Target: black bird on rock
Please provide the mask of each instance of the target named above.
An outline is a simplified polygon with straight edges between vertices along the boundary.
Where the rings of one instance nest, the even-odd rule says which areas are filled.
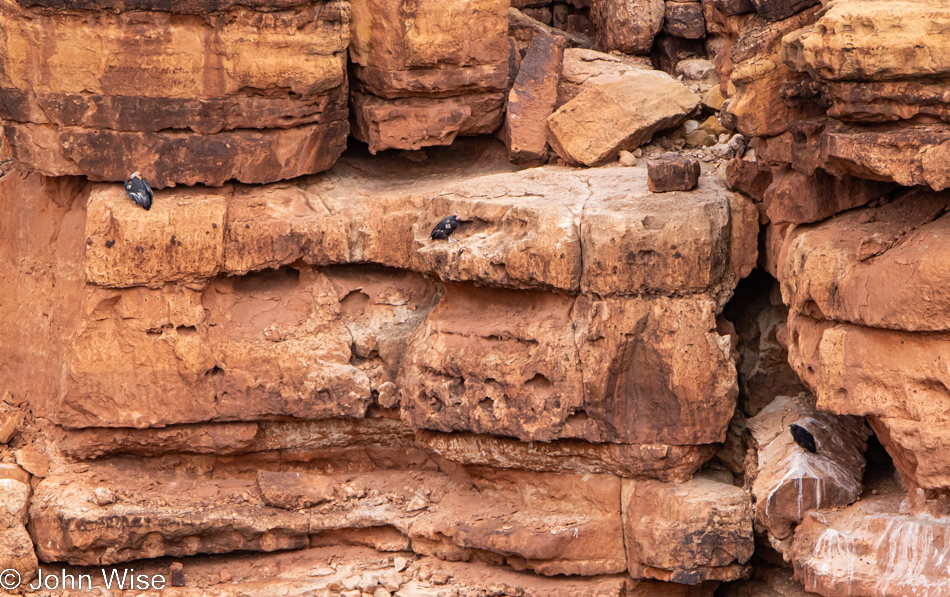
[[[817,449],[814,437],[808,430],[803,427],[796,424],[791,424],[789,427],[794,440],[800,447],[812,453],[816,453]]]
[[[124,184],[126,192],[135,203],[141,206],[146,210],[149,210],[152,204],[153,197],[153,193],[152,189],[147,181],[141,177],[140,172],[136,171],[131,174],[128,181]]]
[[[433,229],[429,237],[434,240],[441,239],[447,239],[458,227],[461,221],[460,216],[456,213],[441,220]]]

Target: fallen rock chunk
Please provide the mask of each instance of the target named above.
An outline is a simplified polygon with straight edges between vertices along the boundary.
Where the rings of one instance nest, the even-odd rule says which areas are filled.
[[[752,521],[752,506],[750,496],[739,487],[698,476],[682,484],[669,484],[652,481],[624,480],[622,502],[629,571],[634,578],[651,578],[687,584],[697,584],[706,580],[730,581],[744,577],[749,569],[745,564],[751,558],[754,547]]]
[[[0,411],[0,444],[6,444],[11,440],[23,421],[25,415],[20,411]]]
[[[660,193],[674,191],[689,191],[695,188],[698,184],[701,169],[699,161],[694,158],[673,153],[667,153],[647,161],[649,189],[653,192]]]
[[[618,51],[629,54],[645,54],[649,52],[655,37],[662,27],[664,18],[664,0],[591,0],[591,17],[597,33],[595,41],[596,49],[609,52]]]
[[[701,99],[667,74],[656,71],[637,71],[627,73],[616,81],[586,88],[572,100],[564,105],[548,118],[550,134],[549,140],[560,157],[571,163],[594,166],[614,158],[620,150],[632,150],[649,141],[657,131],[678,126],[698,105]]]
[[[510,158],[515,164],[541,160],[547,156],[547,119],[555,108],[564,50],[564,39],[554,36],[534,35],[522,62],[513,86],[508,96],[504,134]]]
[[[665,3],[665,16],[663,29],[672,36],[690,39],[698,39],[704,37],[706,33],[706,27],[702,2],[694,2],[674,0],[670,0]]]

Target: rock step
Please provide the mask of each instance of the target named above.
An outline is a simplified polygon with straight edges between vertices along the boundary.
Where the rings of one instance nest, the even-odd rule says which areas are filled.
[[[652,581],[635,581],[624,575],[550,578],[481,562],[452,562],[405,552],[387,553],[363,546],[366,542],[357,537],[348,544],[312,548],[288,552],[189,557],[180,559],[182,586],[171,586],[173,564],[166,560],[134,562],[105,570],[109,577],[115,568],[120,572],[127,568],[150,579],[158,575],[166,582],[158,594],[174,597],[199,597],[211,594],[220,597],[264,597],[277,594],[289,597],[328,597],[340,595],[357,597],[362,594],[378,594],[379,588],[396,597],[435,597],[451,595],[522,595],[526,597],[567,597],[571,595],[591,597],[712,597],[717,584],[713,582],[692,586]],[[117,590],[115,585],[106,593],[101,568],[68,567],[44,565],[44,575],[51,575],[48,585],[66,576],[67,586],[81,575],[89,575],[88,583],[111,597],[131,597],[142,594],[141,590]],[[25,593],[33,597],[79,597],[81,591],[42,590]]]
[[[486,559],[542,574],[595,576],[630,571],[635,578],[666,577],[693,584],[709,579],[724,580],[737,578],[752,551],[751,506],[748,495],[737,487],[699,478],[675,486],[652,481],[627,481],[613,476],[530,473],[474,467],[453,467],[444,473],[431,466],[317,474],[316,463],[255,468],[255,464],[184,456],[155,459],[116,459],[60,467],[38,484],[29,515],[39,559],[82,565],[105,565],[145,558],[231,552],[300,549],[341,535],[334,531],[375,528],[379,531],[358,531],[382,545],[450,560]],[[624,544],[653,545],[659,528],[682,538],[640,551],[625,552]],[[705,540],[698,546],[689,540],[701,518]],[[325,472],[347,465],[340,459],[323,464]]]
[[[698,190],[688,193],[651,194],[644,168],[608,168],[583,171],[548,167],[490,176],[456,174],[438,176],[435,168],[415,167],[413,175],[423,180],[411,186],[412,178],[396,178],[387,166],[378,166],[370,172],[353,170],[368,164],[344,160],[327,175],[306,180],[263,187],[224,186],[220,189],[194,188],[159,191],[148,213],[129,201],[120,185],[95,185],[88,202],[86,229],[86,272],[89,283],[108,287],[161,286],[169,282],[205,284],[216,275],[233,275],[300,262],[315,265],[373,263],[435,275],[446,281],[469,281],[487,285],[593,293],[605,296],[711,294],[722,302],[756,261],[757,214],[751,202],[725,189],[715,177],[702,177]],[[435,222],[457,211],[464,221],[449,242],[428,239]]]

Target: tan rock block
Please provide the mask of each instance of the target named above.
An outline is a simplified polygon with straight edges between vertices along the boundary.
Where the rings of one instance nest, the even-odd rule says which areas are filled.
[[[649,141],[656,132],[679,125],[699,103],[700,98],[669,76],[657,71],[632,71],[613,82],[589,87],[548,117],[549,141],[560,157],[572,163],[590,166],[597,165],[614,158],[620,150],[632,150]]]
[[[655,481],[624,480],[622,497],[625,537],[630,575],[636,578],[653,578],[687,584],[696,584],[705,580],[735,580],[746,574],[748,569],[744,564],[751,558],[754,547],[752,523],[752,506],[750,498],[741,488],[699,476],[682,484],[667,484]]]
[[[230,186],[218,191],[206,189],[177,189],[158,195],[150,210],[146,211],[131,201],[120,185],[95,185],[89,197],[86,221],[86,277],[89,282],[103,286],[147,286],[158,288],[169,282],[201,284],[218,272],[224,257],[224,237],[228,199],[232,193]]]

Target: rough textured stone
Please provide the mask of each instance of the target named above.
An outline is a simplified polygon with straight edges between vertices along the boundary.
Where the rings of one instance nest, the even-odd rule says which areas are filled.
[[[727,15],[739,15],[751,12],[755,9],[751,0],[704,0],[704,5],[708,5]]]
[[[690,2],[670,1],[665,4],[664,30],[671,35],[684,38],[693,39],[702,38],[706,33],[706,29],[703,6],[701,2]]]
[[[525,55],[512,88],[508,95],[505,126],[505,139],[511,160],[517,163],[541,160],[547,156],[547,119],[553,111],[557,100],[561,69],[563,63],[564,43],[562,39],[552,36],[535,35]]]
[[[348,130],[345,111],[348,14],[344,4],[317,2],[299,8],[270,10],[266,13],[242,9],[185,17],[157,11],[101,14],[25,8],[10,0],[0,5],[7,26],[0,55],[4,57],[0,115],[5,121],[5,136],[23,165],[48,175],[83,174],[95,180],[124,180],[137,169],[158,189],[179,183],[219,185],[232,178],[257,184],[327,170],[343,150]],[[138,35],[140,27],[167,32],[162,37]],[[102,54],[123,57],[107,65],[96,57]],[[36,60],[12,59],[32,55]]]
[[[368,144],[371,154],[386,149],[416,150],[425,147],[451,144],[460,135],[490,134],[498,128],[503,118],[504,92],[466,94],[444,98],[432,97],[413,97],[386,99],[353,90],[351,94],[351,104],[353,112],[353,136]]]
[[[950,9],[940,0],[911,1],[899,0],[895,2],[839,2],[825,10],[815,27],[789,39],[786,45],[786,57],[798,70],[811,72],[816,78],[829,81],[849,80],[878,81],[924,77],[945,77],[950,74],[950,56],[944,50],[945,34],[950,28]]]
[[[523,442],[499,437],[457,433],[449,434],[422,430],[416,433],[417,440],[428,449],[448,459],[466,464],[546,472],[607,473],[623,477],[650,478],[666,481],[686,481],[712,455],[712,446],[674,446],[663,444],[629,444],[591,443],[567,440],[552,442]]]
[[[820,0],[750,0],[758,14],[770,21],[776,21],[790,17],[800,12],[805,9],[820,3]]]
[[[921,334],[876,329],[850,324],[834,323],[793,314],[789,322],[789,361],[818,398],[818,408],[824,411],[873,417],[878,430],[895,429],[888,445],[903,480],[911,488],[945,489],[950,486],[950,456],[946,451],[945,435],[946,415],[939,405],[945,398],[943,378],[946,374],[939,364],[946,359],[949,343],[945,333]]]
[[[807,105],[789,109],[782,101],[781,92],[786,83],[797,76],[782,61],[782,40],[784,36],[813,22],[820,7],[813,7],[803,12],[777,22],[771,22],[756,16],[743,27],[731,52],[728,76],[721,72],[719,77],[735,86],[736,92],[729,94],[731,98],[727,111],[738,119],[738,131],[747,136],[774,136],[785,132],[790,122],[816,116],[821,112],[819,107]]]
[[[751,558],[753,550],[752,507],[749,496],[740,488],[704,477],[698,476],[687,482],[678,485],[647,481],[623,481],[624,528],[630,575],[636,578],[653,578],[688,584],[696,584],[705,580],[735,580],[747,574],[748,569],[744,564]]]
[[[950,154],[950,126],[943,124],[917,124],[905,126],[887,124],[870,127],[847,125],[827,117],[795,123],[789,127],[793,137],[793,167],[802,174],[811,175],[818,167],[837,177],[849,176],[896,183],[904,186],[927,185],[936,190],[950,189],[950,175],[944,166]]]
[[[844,507],[856,501],[862,489],[861,479],[865,468],[864,453],[870,431],[859,417],[841,417],[815,411],[813,397],[803,394],[795,398],[784,396],[778,397],[757,415],[747,421],[755,452],[754,470],[750,471],[752,495],[755,501],[755,521],[757,529],[768,532],[773,542],[787,540],[809,510]],[[805,428],[816,440],[817,452],[812,454],[796,444],[789,430],[789,425],[793,423]]]
[[[886,122],[912,119],[919,116],[933,117],[950,123],[950,82],[947,78],[904,81],[838,81],[825,83],[822,87],[823,96],[830,104],[827,115],[847,121],[870,122]]]
[[[647,58],[603,53],[592,50],[579,48],[569,48],[564,51],[563,65],[559,83],[557,103],[558,108],[577,96],[586,87],[617,80],[624,73],[637,70],[648,70],[652,68]]]
[[[3,131],[18,160],[27,167],[47,176],[82,175],[97,181],[125,181],[132,171],[137,171],[157,189],[178,184],[219,186],[232,179],[247,183],[262,183],[296,177],[329,169],[345,148],[348,125],[344,120],[324,124],[309,124],[287,129],[244,129],[204,135],[192,135],[175,132],[148,133],[17,123],[7,121]]]
[[[649,141],[656,132],[679,125],[699,104],[700,99],[683,85],[662,73],[653,71],[629,72],[616,81],[587,88],[549,117],[550,141],[560,157],[572,163],[594,166],[613,158],[622,150],[632,150]]]
[[[443,97],[477,91],[497,92],[506,90],[509,51],[507,40],[508,2],[500,0],[453,1],[427,0],[412,2],[401,0],[353,0],[352,5],[350,55],[356,77],[367,92],[382,98],[392,98],[412,96]]]
[[[444,298],[430,316],[407,356],[408,365],[399,383],[411,425],[441,431],[465,431],[517,437],[523,441],[547,441],[564,438],[635,443],[702,444],[721,441],[733,409],[736,389],[728,339],[716,335],[711,302],[687,300],[657,301],[578,299],[576,304],[567,297],[520,292],[516,301],[513,292],[448,286]],[[482,313],[476,320],[463,314]],[[681,359],[685,351],[696,356]]]
[[[595,43],[598,50],[607,51],[617,51],[633,54],[645,54],[649,52],[655,36],[660,30],[663,24],[665,8],[663,0],[591,0],[591,17],[597,32]]]
[[[652,192],[659,193],[674,191],[689,191],[697,186],[700,173],[700,165],[698,160],[676,154],[664,154],[655,158],[649,159],[647,163],[649,188]]]
[[[883,196],[893,189],[894,185],[875,181],[846,177],[840,178],[832,176],[821,170],[816,170],[812,176],[806,176],[786,167],[772,172],[773,181],[764,194],[763,199],[768,206],[767,213],[770,220],[777,223],[786,222],[796,224],[808,223],[823,220],[840,212],[867,204]]]
[[[806,590],[828,596],[840,594],[842,585],[846,585],[852,595],[866,597],[883,594],[896,595],[938,595],[948,591],[948,581],[945,570],[949,542],[947,518],[905,513],[900,505],[901,495],[893,494],[887,496],[869,497],[844,510],[822,510],[809,514],[795,535],[792,556],[796,577],[803,579]]]
[[[16,570],[22,580],[28,580],[34,577],[38,568],[38,562],[32,541],[25,527],[27,520],[27,510],[32,492],[28,484],[12,479],[0,478],[0,566],[5,573],[9,570]],[[9,582],[9,575],[5,575],[5,581]]]
[[[799,231],[787,244],[787,255],[784,266],[783,295],[792,310],[820,319],[850,322],[873,327],[913,331],[944,331],[950,329],[950,303],[942,288],[946,272],[945,244],[940,240],[946,235],[950,220],[944,211],[950,203],[949,194],[910,190],[894,201],[880,206],[841,214],[821,225]]]
[[[475,550],[497,553],[518,568],[545,574],[609,574],[624,571],[625,563],[619,504],[621,485],[618,477],[588,477],[485,470],[454,479],[442,473],[419,473],[410,477],[400,470],[334,475],[260,471],[254,478],[215,479],[206,473],[163,471],[155,466],[106,481],[117,501],[94,508],[86,508],[87,498],[116,464],[102,463],[82,472],[69,473],[68,489],[53,478],[39,486],[30,515],[42,558],[81,564],[109,564],[142,557],[172,556],[245,550],[258,551],[306,547],[309,534],[336,529],[391,526],[412,539],[412,550],[446,559],[467,559]],[[135,538],[150,536],[144,543]]]
[[[343,166],[325,178],[305,184],[256,190],[226,187],[220,191],[204,191],[200,202],[197,189],[159,192],[154,203],[176,213],[179,194],[195,215],[191,219],[168,216],[167,224],[156,226],[155,218],[128,201],[120,187],[97,186],[90,201],[86,267],[90,281],[105,286],[160,285],[165,281],[200,283],[219,273],[239,274],[301,261],[318,265],[367,262],[437,274],[442,280],[469,281],[512,287],[594,291],[604,295],[695,292],[727,293],[755,262],[755,218],[751,204],[707,178],[693,194],[698,199],[683,206],[674,194],[659,200],[648,191],[645,168],[577,172],[553,167],[480,178],[476,173],[433,176],[431,185],[420,184],[407,194],[406,183],[383,170],[358,176]],[[446,214],[458,211],[466,221],[454,236],[459,245],[431,242],[428,237],[431,226]],[[661,212],[707,230],[701,237],[683,226],[659,226]],[[685,266],[676,253],[709,260],[708,265]],[[213,227],[224,202],[228,203],[228,221]],[[387,197],[387,212],[378,210],[378,197]],[[642,264],[629,258],[649,249]],[[659,251],[652,247],[663,239],[661,246],[678,248]],[[415,171],[432,176],[434,167]],[[718,214],[711,221],[708,210]]]

